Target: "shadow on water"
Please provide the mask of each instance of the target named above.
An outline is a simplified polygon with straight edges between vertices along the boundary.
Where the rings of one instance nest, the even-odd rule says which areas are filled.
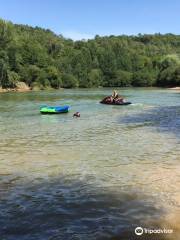
[[[175,136],[180,138],[180,106],[168,106],[164,107],[157,107],[146,111],[142,113],[132,114],[134,115],[128,115],[120,119],[120,122],[122,123],[128,124],[129,127],[150,126],[151,126],[158,131],[165,133],[173,133]]]
[[[0,215],[0,233],[1,239],[8,240],[72,240],[101,239],[116,240],[125,239],[129,240],[144,239],[168,239],[164,234],[152,236],[136,236],[134,232],[135,227],[139,226],[151,228],[156,228],[161,227],[161,220],[165,212],[154,205],[150,197],[141,194],[139,190],[135,189],[129,190],[122,190],[109,192],[104,188],[92,185],[88,179],[86,181],[74,180],[66,178],[59,178],[52,180],[46,180],[38,179],[39,183],[32,182],[22,184],[17,181],[12,182],[5,186],[1,186]],[[150,224],[149,220],[154,221]]]

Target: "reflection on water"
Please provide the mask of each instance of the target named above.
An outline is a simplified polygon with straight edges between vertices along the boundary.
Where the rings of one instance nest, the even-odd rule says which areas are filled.
[[[180,94],[165,90],[153,89],[149,90],[143,89],[136,90],[128,89],[121,90],[123,95],[133,102],[133,105],[123,107],[102,105],[98,103],[100,99],[109,94],[109,89],[95,89],[91,90],[71,90],[30,93],[9,93],[0,95],[0,131],[1,137],[0,148],[0,235],[8,240],[15,239],[102,239],[136,239],[134,232],[135,226],[173,228],[175,233],[168,238],[176,240],[179,233],[180,190],[180,146],[180,119],[179,102]],[[63,115],[39,115],[39,106],[45,104],[57,105],[62,104],[71,104],[71,112]],[[74,120],[72,116],[75,111],[81,111],[81,118]],[[151,239],[168,239],[165,235],[161,235]]]

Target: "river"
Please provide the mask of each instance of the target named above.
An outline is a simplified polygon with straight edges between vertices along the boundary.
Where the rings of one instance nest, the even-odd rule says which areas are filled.
[[[149,239],[177,239],[180,234],[180,92],[176,91],[152,88],[130,89],[119,89],[119,93],[134,104],[127,106],[110,106],[99,104],[100,99],[111,93],[112,89],[82,89],[0,94],[0,235],[3,240],[53,240],[136,239],[134,229],[138,226],[149,228],[168,228],[173,229],[173,234],[155,234]],[[45,104],[52,105],[62,105],[67,104],[71,106],[70,113],[57,115],[40,115],[39,110],[40,106]],[[71,116],[77,111],[81,112],[81,117],[76,119]]]

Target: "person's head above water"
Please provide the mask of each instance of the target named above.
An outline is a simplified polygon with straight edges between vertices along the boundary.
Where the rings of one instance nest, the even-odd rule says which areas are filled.
[[[73,117],[80,117],[80,112],[77,112],[73,114]]]

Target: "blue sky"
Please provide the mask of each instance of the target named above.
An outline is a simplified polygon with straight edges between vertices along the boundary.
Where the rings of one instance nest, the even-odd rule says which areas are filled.
[[[69,37],[74,39],[91,38],[95,35],[116,35],[125,34],[129,35],[141,33],[169,33],[180,34],[180,0],[0,0],[0,18],[10,20],[15,23],[19,23],[48,28],[58,34],[62,34],[66,37]]]

